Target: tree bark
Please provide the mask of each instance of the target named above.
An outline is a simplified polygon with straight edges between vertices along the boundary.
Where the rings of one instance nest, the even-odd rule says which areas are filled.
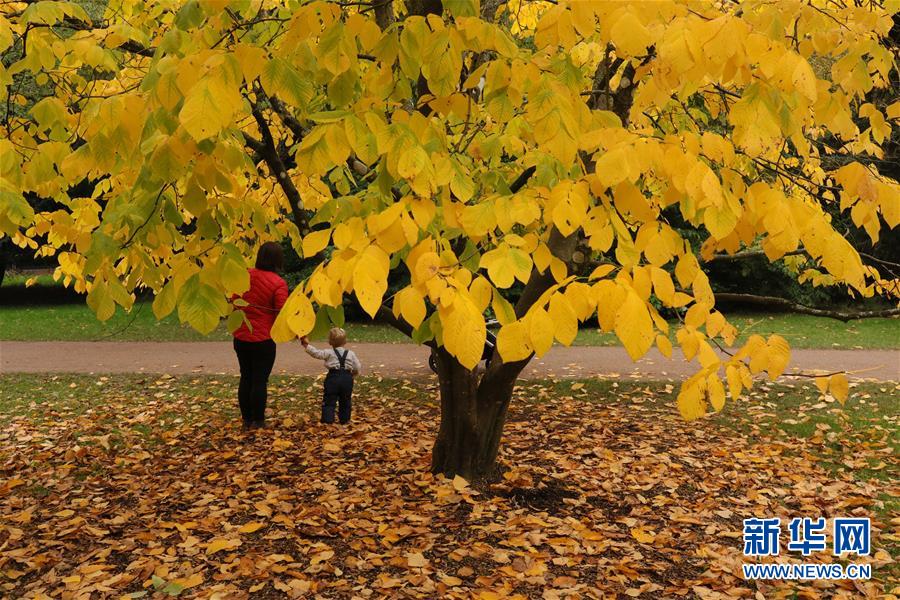
[[[497,372],[493,375],[481,375],[464,367],[443,349],[436,349],[440,387],[441,411],[440,427],[432,453],[432,471],[450,477],[458,475],[469,481],[479,481],[495,479],[499,474],[497,459],[503,430],[516,376],[509,378],[506,373]]]
[[[530,356],[520,361],[505,363],[495,349],[489,366],[483,376],[464,367],[442,347],[436,349],[441,400],[441,424],[432,455],[432,471],[451,477],[459,475],[470,481],[490,480],[498,476],[497,458],[508,409],[515,383],[520,373],[531,360]],[[517,316],[521,317],[555,281],[548,269],[544,274],[534,270],[515,309]],[[553,227],[547,244],[554,256],[569,263],[577,243],[577,235],[563,236]]]

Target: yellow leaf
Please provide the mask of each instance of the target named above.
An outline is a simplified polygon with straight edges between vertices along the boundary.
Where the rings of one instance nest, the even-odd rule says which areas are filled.
[[[612,41],[618,50],[632,56],[640,56],[646,53],[646,49],[652,40],[649,32],[642,22],[639,20],[632,10],[627,10],[624,14],[615,21],[610,32],[610,36]]]
[[[253,533],[257,531],[265,526],[265,524],[258,522],[248,522],[239,528],[238,531],[241,533]]]
[[[216,135],[228,126],[232,124],[234,116],[241,104],[242,100],[234,87],[227,84],[221,76],[211,74],[193,86],[188,92],[183,106],[179,114],[179,120],[184,128],[194,140],[199,141]]]
[[[671,358],[673,348],[670,340],[667,336],[663,335],[656,335],[656,344],[659,350],[662,354],[668,358]]]
[[[481,312],[486,310],[492,299],[493,289],[489,282],[483,277],[479,276],[472,280],[469,291],[476,306]]]
[[[656,535],[648,531],[643,528],[632,528],[630,531],[633,538],[642,543],[647,544],[651,544],[654,542]]]
[[[526,359],[531,356],[533,351],[528,328],[523,321],[517,320],[502,326],[497,336],[497,348],[500,355],[504,362],[513,362]]]
[[[815,383],[817,387],[820,391],[823,394],[827,393],[830,381],[828,377],[823,376],[821,377],[815,377]]]
[[[734,400],[738,399],[742,390],[742,382],[739,367],[730,364],[726,366],[726,377],[728,384],[730,397]]]
[[[223,550],[236,548],[241,545],[241,541],[237,539],[216,538],[207,544],[206,551],[206,555],[211,555]]]
[[[469,486],[469,482],[465,479],[459,475],[456,475],[452,481],[452,485],[455,490],[460,491],[464,490]]]
[[[817,98],[817,79],[809,63],[803,58],[799,58],[792,75],[792,83],[795,89],[804,96],[811,102],[815,102]]]
[[[241,67],[245,79],[248,83],[254,80],[261,74],[268,58],[265,49],[244,43],[239,43],[234,46],[234,53]]]
[[[412,280],[415,285],[422,285],[427,281],[437,275],[440,265],[440,256],[436,253],[432,251],[423,253],[418,259],[412,271]]]
[[[708,375],[707,382],[707,390],[710,402],[714,410],[717,412],[721,411],[725,403],[725,391],[724,386],[720,378],[715,373]]]
[[[594,269],[589,276],[589,280],[599,279],[603,278],[614,270],[615,270],[616,266],[611,264],[602,264]]]
[[[626,152],[620,148],[616,148],[601,155],[596,161],[595,167],[598,180],[607,188],[611,188],[626,179],[630,178],[630,166]]]
[[[442,326],[444,346],[466,369],[474,369],[481,359],[486,338],[486,326],[482,313],[478,311],[467,295],[457,293],[449,309],[440,308],[439,312]]]
[[[196,573],[187,578],[178,578],[172,582],[186,589],[187,588],[195,587],[203,583],[204,578],[202,573]]]
[[[578,333],[578,320],[576,314],[568,300],[564,295],[557,293],[551,297],[548,310],[548,314],[554,328],[554,335],[559,342],[567,346],[571,345]]]
[[[299,286],[287,300],[276,319],[271,330],[272,339],[278,343],[287,342],[297,336],[303,336],[312,331],[315,323],[315,314],[311,302],[302,292]]]
[[[314,256],[328,245],[331,234],[331,229],[326,229],[324,230],[314,231],[306,235],[303,240],[302,245],[303,256],[307,258]]]
[[[650,268],[650,273],[656,297],[667,306],[671,306],[673,303],[675,292],[674,284],[669,274],[661,268],[655,266]]]
[[[703,213],[704,224],[712,236],[716,240],[721,240],[727,237],[735,228],[738,222],[738,217],[727,204],[722,206],[711,206],[706,208]]]
[[[788,343],[783,337],[776,335],[771,335],[767,343],[769,347],[767,369],[770,379],[774,379],[780,376],[784,371],[790,360],[790,349]]]
[[[615,321],[615,331],[617,336],[622,342],[632,360],[636,360],[645,354],[653,344],[654,338],[653,324],[647,306],[633,289],[629,288],[624,301],[616,314]]]
[[[426,308],[422,294],[413,288],[409,287],[398,292],[394,299],[394,307],[395,315],[399,315],[416,330],[421,324],[424,320],[426,315]]]
[[[356,263],[353,273],[354,291],[362,307],[373,319],[381,305],[384,294],[387,289],[387,277],[390,264],[390,258],[382,249],[374,245],[369,245],[360,256]]]
[[[312,293],[313,298],[319,305],[336,306],[341,304],[342,292],[339,284],[331,279],[327,274],[325,270],[320,268],[313,273],[308,282],[308,288]]]
[[[829,388],[832,395],[843,405],[847,400],[849,392],[849,384],[846,376],[842,373],[837,373],[839,374],[832,375],[829,382]]]
[[[507,325],[515,321],[516,319],[515,311],[510,303],[498,293],[494,293],[491,305],[494,313],[498,321],[501,325]]]
[[[309,299],[303,294],[297,294],[294,298],[292,306],[287,318],[288,324],[291,330],[299,337],[306,335],[313,329],[315,321],[315,312]]]
[[[706,406],[699,388],[695,382],[690,383],[686,382],[683,386],[677,398],[677,406],[683,418],[688,421],[696,419],[705,415],[706,411]]]
[[[537,307],[532,307],[525,319],[528,323],[529,329],[529,335],[535,355],[539,357],[545,354],[552,347],[554,336],[554,322],[543,308]]]

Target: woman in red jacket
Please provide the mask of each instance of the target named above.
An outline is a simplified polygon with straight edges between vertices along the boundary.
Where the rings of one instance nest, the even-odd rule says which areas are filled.
[[[239,362],[240,376],[238,396],[244,429],[264,427],[267,398],[267,383],[274,364],[276,353],[276,344],[271,338],[270,330],[280,310],[288,297],[288,288],[286,283],[277,273],[283,269],[283,250],[277,242],[266,242],[259,249],[254,268],[249,269],[250,289],[240,297],[248,304],[237,309],[243,311],[250,327],[244,322],[234,333],[234,348]]]

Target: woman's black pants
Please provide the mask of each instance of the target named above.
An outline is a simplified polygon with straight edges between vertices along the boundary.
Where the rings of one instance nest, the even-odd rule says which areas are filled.
[[[239,404],[243,420],[247,424],[262,424],[265,419],[265,410],[267,402],[267,382],[273,367],[276,355],[276,343],[271,339],[258,342],[250,342],[234,339],[234,348],[238,359],[240,371],[240,380],[238,392]]]

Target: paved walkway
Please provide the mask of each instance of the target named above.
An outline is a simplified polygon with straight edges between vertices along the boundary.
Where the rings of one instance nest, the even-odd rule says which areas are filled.
[[[18,342],[0,341],[0,373],[26,372],[87,373],[193,373],[228,374],[237,372],[237,363],[231,344],[227,342]],[[635,364],[621,347],[555,347],[542,358],[533,361],[522,375],[527,378],[553,377],[582,378],[597,376],[655,379],[682,378],[695,372],[699,366],[696,362],[686,363],[676,351],[671,360],[653,351]],[[900,381],[900,350],[792,350],[792,360],[787,372],[848,371],[853,378]],[[411,344],[359,343],[351,346],[361,358],[365,373],[389,377],[420,377],[428,375],[428,348]],[[321,363],[305,355],[298,342],[279,346],[274,373],[313,375],[323,372]]]

